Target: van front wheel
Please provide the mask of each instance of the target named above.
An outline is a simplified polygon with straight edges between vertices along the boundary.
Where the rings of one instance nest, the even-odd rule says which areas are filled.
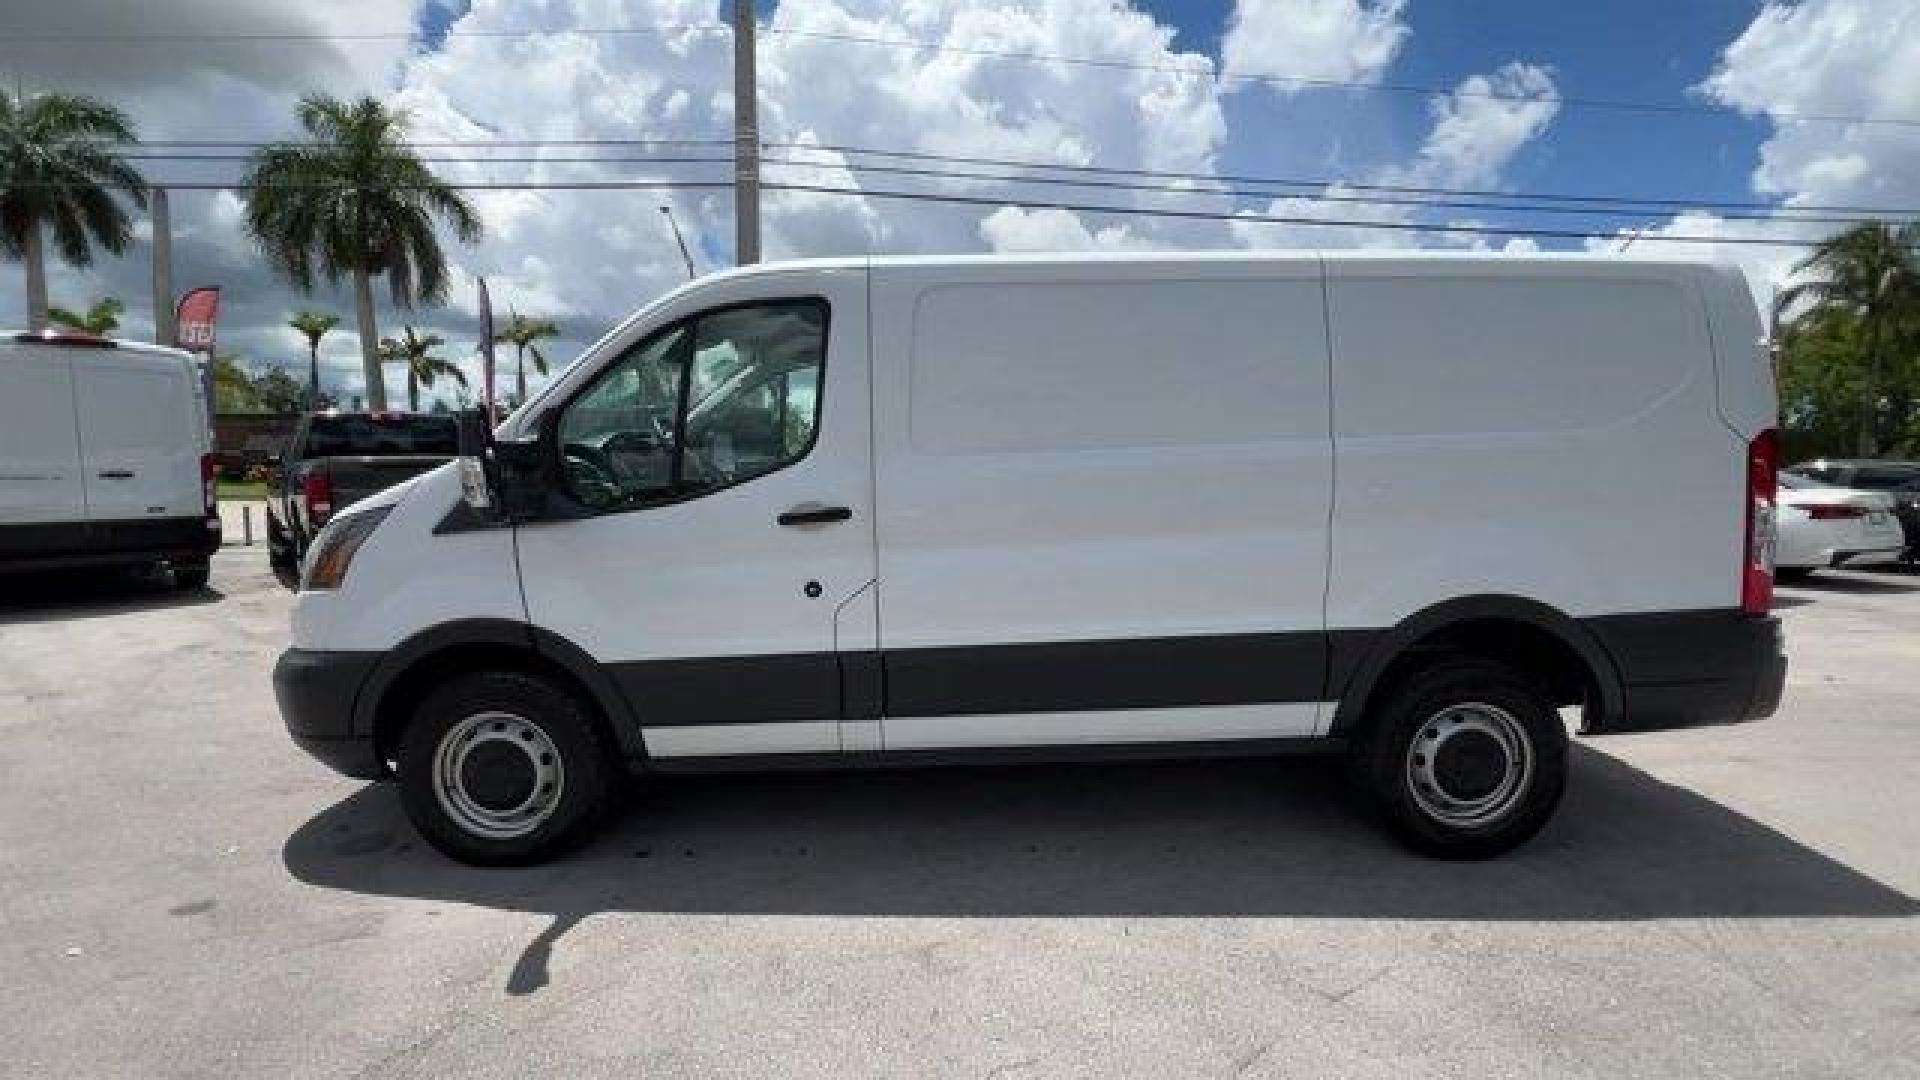
[[[1362,772],[1391,825],[1404,841],[1423,854],[1452,859],[1483,859],[1502,854],[1531,838],[1551,817],[1565,790],[1568,749],[1565,727],[1551,702],[1534,684],[1513,670],[1481,660],[1443,661],[1402,681],[1374,715],[1370,736],[1360,749]]]
[[[395,760],[403,805],[416,830],[435,848],[457,861],[484,866],[528,865],[549,859],[582,838],[603,814],[611,794],[611,766],[588,712],[570,695],[540,678],[516,672],[492,672],[456,677],[426,697],[402,735]]]

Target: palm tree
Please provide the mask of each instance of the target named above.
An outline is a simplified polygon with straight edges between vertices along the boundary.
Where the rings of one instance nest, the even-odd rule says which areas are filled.
[[[370,406],[377,410],[386,407],[370,279],[384,273],[394,304],[409,309],[416,300],[437,304],[445,299],[448,282],[446,259],[434,231],[436,218],[447,220],[462,243],[477,242],[483,224],[467,198],[437,179],[406,144],[407,116],[369,96],[349,103],[323,93],[303,97],[297,115],[308,139],[265,146],[254,155],[244,183],[248,190],[247,225],[256,242],[295,287],[310,290],[317,276],[331,283],[351,278]]]
[[[132,226],[113,192],[122,191],[137,208],[146,208],[145,180],[114,149],[135,140],[134,128],[123,111],[94,99],[72,94],[44,94],[29,98],[0,94],[0,256],[25,263],[28,328],[36,332],[44,329],[49,317],[42,228],[51,228],[56,251],[67,264],[80,268],[91,264],[94,244],[116,256],[124,251],[132,239]]]
[[[545,376],[548,372],[547,361],[537,342],[543,339],[557,338],[559,331],[556,323],[550,319],[522,317],[514,310],[506,327],[495,334],[495,342],[511,342],[516,347],[516,397],[523,403],[527,395],[525,358],[531,354],[538,375]]]
[[[51,306],[46,310],[49,320],[98,337],[109,337],[118,329],[121,315],[124,311],[124,304],[118,297],[108,296],[96,302],[83,313],[77,312],[58,306]]]
[[[1863,338],[1859,409],[1856,447],[1860,456],[1874,457],[1882,448],[1879,429],[1883,340],[1902,311],[1920,303],[1920,258],[1915,255],[1920,242],[1920,222],[1896,227],[1882,221],[1861,223],[1827,238],[1793,268],[1794,275],[1818,275],[1780,292],[1775,305],[1776,317],[1808,300],[1808,313],[1846,313],[1858,319]]]
[[[406,325],[402,339],[388,338],[380,342],[380,354],[385,361],[406,365],[409,411],[419,412],[419,390],[424,386],[430,389],[438,375],[450,376],[462,389],[468,385],[463,372],[452,362],[436,355],[431,352],[444,344],[444,339],[435,334],[418,335],[412,325]]]
[[[290,318],[287,325],[299,332],[308,340],[310,359],[307,408],[318,409],[321,395],[318,362],[319,347],[322,340],[340,321],[337,315],[306,308]]]

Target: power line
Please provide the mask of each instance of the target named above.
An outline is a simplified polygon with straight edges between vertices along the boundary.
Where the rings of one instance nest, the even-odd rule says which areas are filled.
[[[1461,198],[1353,194],[1326,191],[1304,192],[1269,186],[1265,188],[1176,186],[1166,182],[1138,182],[1087,177],[1032,176],[1012,173],[923,168],[854,162],[842,163],[765,157],[764,165],[793,168],[825,168],[943,180],[1008,183],[1128,191],[1173,196],[1211,195],[1245,199],[1295,198],[1327,203],[1584,216],[1623,217],[1653,212],[1641,207],[1594,206],[1485,200],[1481,197]],[[505,157],[462,157],[430,156],[419,159],[430,164],[494,165],[500,164],[579,165],[630,164],[687,164],[731,166],[730,157],[667,157],[623,156],[563,157],[521,155]],[[1723,220],[1833,224],[1854,224],[1863,216],[1810,214],[1796,207],[1774,213],[1743,211],[1715,212]],[[130,154],[122,156],[138,160],[246,162],[249,156],[230,154]],[[1885,216],[1915,216],[1919,211],[1888,211]],[[154,181],[154,187],[178,186],[164,181]]]
[[[1218,195],[1236,198],[1294,198],[1317,202],[1591,216],[1627,216],[1645,209],[1577,206],[1558,203],[1536,204],[1456,198],[1421,198],[1386,195],[1363,195],[1321,191],[1311,192],[1235,187],[1185,187],[1087,178],[1026,176],[1006,173],[942,170],[854,163],[845,166],[793,159],[767,159],[765,164],[795,167],[846,168],[855,171],[940,179],[990,181],[1132,191],[1171,195]],[[1792,207],[1787,213],[1724,212],[1714,215],[1724,220],[1850,224],[1859,222],[1860,216],[1805,216]],[[1888,216],[1906,216],[1917,212],[1888,212]]]
[[[1543,96],[1488,88],[1484,90],[1434,84],[1349,80],[1216,69],[1210,58],[1200,64],[1157,63],[1040,52],[995,49],[854,34],[767,26],[759,31],[768,35],[861,45],[1112,70],[1144,71],[1217,78],[1221,81],[1320,89],[1333,89],[1426,96],[1442,95],[1659,115],[1746,116],[1735,107],[1583,96]],[[10,45],[140,45],[162,43],[193,44],[223,43],[246,44],[394,41],[405,42],[428,40],[429,36],[415,32],[352,32],[328,34],[280,32],[113,34],[100,33],[34,34],[0,32],[0,49]],[[509,39],[548,36],[612,37],[663,36],[676,32],[718,30],[727,25],[717,20],[694,23],[663,23],[648,27],[487,30],[454,28],[435,36],[439,39]],[[1920,118],[1771,110],[1766,114],[1775,121],[1920,127]]]
[[[1129,206],[1003,196],[974,196],[818,185],[781,182],[763,184],[764,190],[852,196],[888,200],[999,208],[1052,209],[1078,213],[1258,224],[1278,224],[1454,235],[1479,235],[1578,240],[1616,239],[1616,232],[1492,225],[1444,224],[1325,218],[1241,211],[1233,212]],[[447,182],[435,185],[456,190],[575,191],[598,190],[636,191],[732,189],[732,181],[609,180],[568,182]],[[1813,242],[1772,237],[1706,236],[1672,234],[1642,238],[1668,242],[1804,248]],[[170,189],[235,191],[256,190],[351,190],[353,185],[327,184],[282,184],[254,185],[198,181],[166,184]],[[427,185],[381,185],[387,190],[413,190]]]
[[[864,148],[844,143],[762,142],[764,148],[794,151],[825,151],[865,157],[985,166],[1087,176],[1139,178],[1225,187],[1250,186],[1291,190],[1245,193],[1250,197],[1308,197],[1330,201],[1377,201],[1324,193],[1327,188],[1446,198],[1503,200],[1575,205],[1591,213],[1672,212],[1708,209],[1731,219],[1820,221],[1824,218],[1804,215],[1836,215],[1844,218],[1920,216],[1920,209],[1814,204],[1785,207],[1762,201],[1594,194],[1517,192],[1495,189],[1375,183],[1334,179],[1169,171],[1106,166],[1058,164],[1041,161]],[[408,142],[407,147],[460,149],[564,147],[731,146],[732,140],[651,140],[573,139]],[[434,163],[576,163],[731,164],[731,157],[593,156],[490,156],[433,156],[422,159]],[[246,161],[249,156],[181,151],[157,153],[134,150],[121,155],[132,159],[162,161]],[[910,169],[853,162],[792,162],[798,164],[919,175]],[[138,146],[259,147],[267,143],[174,141],[142,142]],[[1021,182],[1062,182],[1020,177]],[[1473,203],[1493,210],[1500,205]],[[1103,183],[1083,186],[1122,187]],[[981,179],[1015,179],[983,175]],[[1137,190],[1156,190],[1151,184]],[[1397,200],[1376,200],[1393,205]]]
[[[765,189],[815,193],[856,195],[880,199],[1034,209],[1057,209],[1070,212],[1233,222],[1338,227],[1441,234],[1481,235],[1580,240],[1617,238],[1613,232],[1460,224],[1437,225],[1408,222],[1383,222],[1360,219],[1334,219],[1241,212],[1222,212],[1142,207],[1124,207],[1064,201],[954,195],[835,187],[770,182]],[[1805,248],[1816,242],[1758,237],[1718,237],[1672,234],[1641,238],[1654,241]]]
[[[820,150],[866,156],[1046,170],[1078,174],[1142,177],[1223,184],[1249,184],[1306,189],[1318,189],[1337,186],[1362,191],[1498,198],[1520,198],[1545,202],[1582,203],[1686,209],[1774,210],[1776,205],[1764,202],[1560,193],[1526,193],[1485,189],[1379,183],[1326,179],[1291,179],[1242,174],[1210,174],[1107,166],[1050,164],[1028,160],[949,155],[928,152],[875,150],[846,145],[788,142],[766,144],[776,148]],[[1902,210],[1842,206],[1802,206],[1793,209],[1835,214],[1903,214]]]

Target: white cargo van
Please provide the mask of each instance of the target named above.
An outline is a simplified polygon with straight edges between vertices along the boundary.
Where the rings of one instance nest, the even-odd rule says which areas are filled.
[[[1580,706],[1587,731],[1751,719],[1776,708],[1786,665],[1770,603],[1776,404],[1756,310],[1737,270],[1705,265],[1584,259],[1306,255],[873,259],[765,265],[706,278],[665,297],[619,327],[502,427],[488,449],[361,503],[329,525],[310,554],[275,687],[295,741],[350,776],[396,776],[407,811],[426,838],[453,857],[484,864],[535,861],[584,832],[621,769],[672,770],[1326,750],[1345,753],[1402,835],[1424,852],[1472,858],[1506,850],[1539,830],[1561,798],[1569,749],[1558,707]]]
[[[168,564],[181,587],[200,588],[207,583],[210,559],[221,541],[207,407],[200,377],[190,354],[177,350],[83,335],[47,333],[0,337],[0,572],[95,566]]]

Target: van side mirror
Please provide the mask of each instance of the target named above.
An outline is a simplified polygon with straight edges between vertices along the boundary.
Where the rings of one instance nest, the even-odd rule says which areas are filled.
[[[455,416],[456,432],[455,465],[462,487],[462,500],[470,509],[488,514],[495,510],[497,501],[494,496],[495,483],[491,467],[492,433],[485,414],[478,410],[462,410]]]
[[[552,477],[553,430],[544,423],[534,439],[494,443],[492,459],[499,513],[508,521],[528,521],[545,516]]]
[[[546,515],[551,484],[557,426],[548,415],[541,417],[538,434],[532,439],[505,441],[496,440],[483,412],[468,409],[457,416],[458,438],[456,464],[460,476],[463,501],[474,510],[508,522],[535,520]]]

